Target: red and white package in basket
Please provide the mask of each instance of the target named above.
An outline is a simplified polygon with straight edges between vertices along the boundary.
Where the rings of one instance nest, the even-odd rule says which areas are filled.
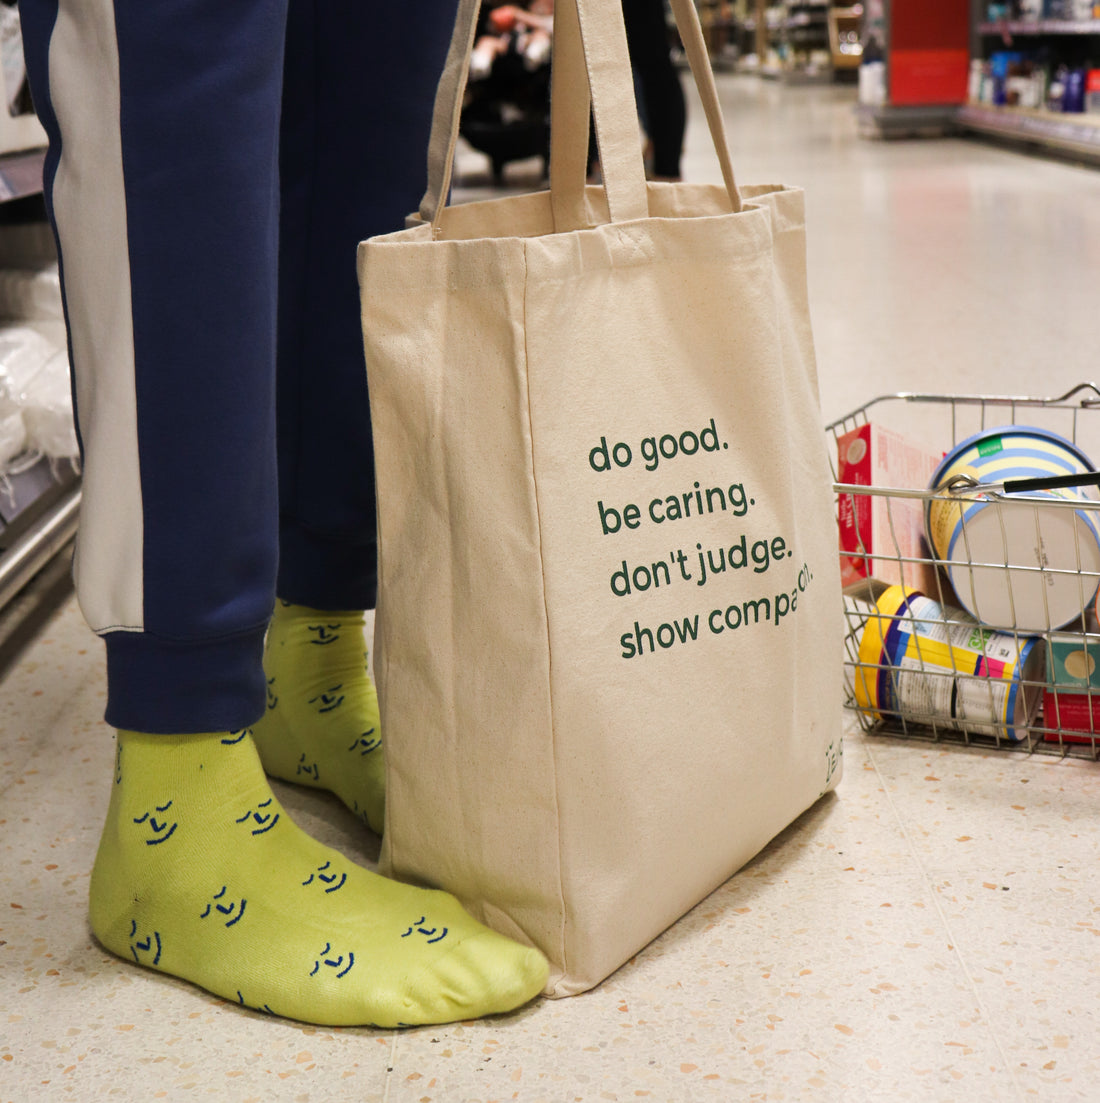
[[[861,587],[871,578],[883,583],[906,585],[934,596],[937,592],[936,573],[924,534],[923,500],[852,492],[838,495],[839,542],[842,588]],[[838,483],[875,488],[926,489],[942,455],[915,443],[897,432],[868,422],[838,437]]]

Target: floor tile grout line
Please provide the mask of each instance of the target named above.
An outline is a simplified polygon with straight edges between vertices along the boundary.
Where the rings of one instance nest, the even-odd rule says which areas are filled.
[[[384,1088],[382,1098],[382,1103],[389,1103],[390,1097],[390,1089],[393,1082],[396,1065],[396,1057],[400,1032],[395,1030],[392,1036],[392,1041],[389,1054],[387,1061],[387,1065]]]
[[[959,940],[955,936],[930,877],[918,853],[902,816],[892,796],[869,743],[863,742],[869,760],[882,787],[882,791],[897,824],[902,833],[911,857],[916,865],[949,940],[950,948],[961,968],[995,1046],[1010,1077],[1017,1099],[1023,1103],[1025,1096],[1009,1058],[994,1027],[992,1017],[978,990],[967,962],[961,950]]]

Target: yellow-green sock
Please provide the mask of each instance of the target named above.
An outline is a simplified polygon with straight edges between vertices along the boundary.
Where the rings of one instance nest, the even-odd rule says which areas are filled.
[[[489,930],[471,918],[449,894],[396,883],[357,866],[299,830],[274,798],[248,732],[165,736],[120,732],[118,764],[108,814],[91,879],[90,910],[92,928],[102,944],[120,956],[191,981],[222,997],[254,1009],[316,1024],[398,1026],[455,1021],[514,1009],[534,997],[544,986],[549,968],[541,954]]]
[[[268,706],[264,717],[251,729],[265,769],[270,776],[335,792],[374,832],[382,833],[384,813],[384,764],[376,689],[367,674],[363,611],[320,611],[279,601],[270,625],[265,648],[264,666],[268,684]]]

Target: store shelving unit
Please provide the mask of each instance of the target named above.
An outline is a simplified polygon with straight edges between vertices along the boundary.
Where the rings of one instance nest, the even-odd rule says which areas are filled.
[[[958,108],[966,99],[968,66],[972,53],[970,9],[956,0],[865,0],[864,47],[867,58],[882,68],[882,77],[874,94],[861,101],[857,116],[861,135],[879,138],[950,134],[955,128]]]
[[[769,55],[778,60],[766,64],[762,71],[763,75],[778,78],[789,83],[812,83],[828,81],[832,76],[832,68],[828,61],[829,41],[828,11],[831,5],[829,0],[793,0],[777,6],[768,21],[769,35]]]
[[[857,70],[862,60],[862,47],[860,36],[863,13],[863,4],[853,4],[849,6],[833,5],[828,10],[828,22],[829,44],[832,65],[835,72]]]
[[[1100,163],[1100,116],[1084,114],[1060,114],[1038,109],[977,104],[968,104],[959,109],[958,123],[967,130],[1017,142],[1037,145],[1045,149],[1071,155]]]
[[[1007,20],[992,22],[980,22],[978,26],[979,33],[985,36],[1011,36],[1084,35],[1100,33],[1100,20],[1094,19],[1088,20],[1039,19],[1037,20]]]
[[[695,0],[709,55],[713,66],[720,68],[728,61],[732,61],[740,51],[739,37],[742,20],[741,16],[746,5],[746,0]],[[670,12],[670,34],[675,34],[675,25]]]
[[[859,31],[863,9],[861,4],[835,3],[831,0],[789,0],[783,3],[758,2],[755,22],[761,75],[792,83],[830,82],[837,74],[858,68],[860,56]]]
[[[1089,161],[1100,162],[1100,114],[1049,111],[1044,109],[994,105],[970,101],[958,113],[958,123],[967,130],[1038,147]],[[974,57],[987,58],[997,47],[1041,50],[1070,59],[1084,58],[1090,54],[1100,63],[1100,20],[1042,20],[983,22],[976,19]]]
[[[832,75],[831,65],[829,61],[829,3],[818,0],[787,3],[781,38],[786,50],[783,78],[789,82],[800,83],[830,80]]]
[[[717,70],[732,69],[757,73],[767,45],[766,16],[767,0],[695,0],[712,67]],[[669,10],[670,36],[676,42],[675,24]]]
[[[41,459],[7,476],[0,490],[0,658],[5,654],[4,644],[17,633],[20,626],[40,615],[42,601],[56,601],[60,584],[44,588],[36,601],[17,603],[16,599],[33,579],[69,548],[75,535],[81,497],[81,479],[69,463],[51,464],[47,459]],[[45,150],[38,149],[0,155],[0,203],[29,197],[41,192]]]
[[[0,493],[0,612],[4,609],[42,569],[72,541],[76,531],[81,495],[80,478],[68,461],[55,465],[42,458],[25,470],[7,477],[7,484]]]

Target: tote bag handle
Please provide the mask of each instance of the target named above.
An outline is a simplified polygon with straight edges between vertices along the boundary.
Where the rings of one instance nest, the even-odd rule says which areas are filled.
[[[611,222],[622,222],[646,217],[648,213],[644,167],[637,132],[631,70],[619,0],[555,0],[555,25],[560,17],[557,8],[577,4],[587,22],[582,21],[583,34],[566,35],[566,54],[574,50],[577,56],[564,59],[566,73],[587,73],[588,80],[574,80],[573,96],[587,104],[590,89]],[[436,96],[428,154],[428,187],[419,207],[420,219],[432,223],[436,231],[448,195],[480,0],[460,0],[450,47]],[[587,136],[587,105],[583,134]]]
[[[559,232],[591,224],[591,217],[585,208],[584,187],[587,169],[589,109],[587,72],[579,66],[583,46],[578,38],[580,31],[575,2],[555,3],[553,85],[552,89],[550,183],[555,228]],[[669,0],[701,101],[733,212],[741,211],[742,204],[731,161],[721,107],[697,10],[693,0]]]
[[[577,134],[586,136],[590,96],[610,220],[620,222],[646,217],[649,213],[628,50],[619,0],[557,0],[555,5],[553,123],[551,159],[551,190],[556,224],[562,230],[588,224],[583,209],[584,170],[587,162],[587,140],[577,141]],[[428,154],[428,186],[419,208],[420,219],[437,227],[450,187],[464,95],[481,0],[460,0],[450,47],[436,95]],[[721,111],[693,0],[672,0],[672,5],[700,94],[733,210],[740,210],[741,202],[732,171]]]

